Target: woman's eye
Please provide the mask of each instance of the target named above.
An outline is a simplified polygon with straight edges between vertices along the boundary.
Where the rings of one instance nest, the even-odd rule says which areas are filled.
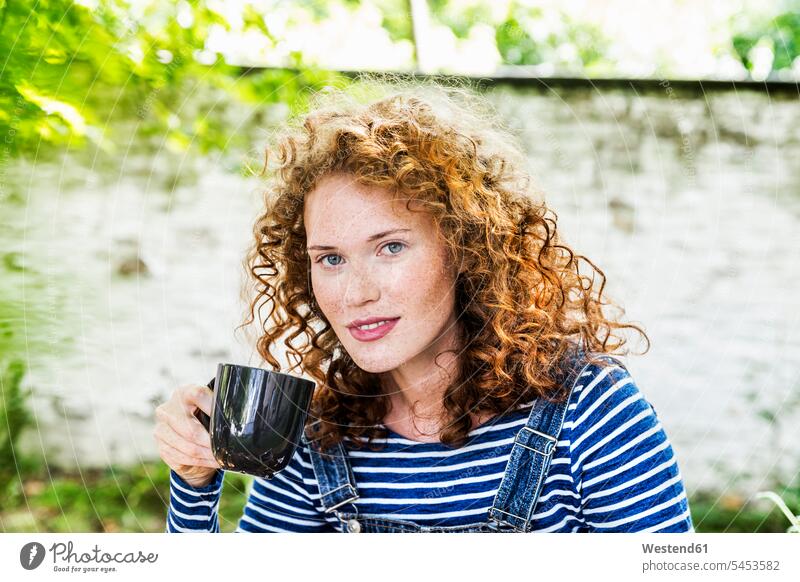
[[[390,242],[385,245],[384,248],[388,248],[394,246],[405,247],[405,244],[400,242]],[[397,250],[397,252],[391,252],[390,250],[390,254],[394,255],[398,254],[401,250]]]
[[[319,262],[323,262],[323,264],[330,266],[336,266],[340,263],[332,263],[334,264],[328,263],[324,263],[325,259],[330,258],[332,257],[340,260],[342,258],[338,255],[328,254],[330,255],[325,255],[318,260]]]
[[[334,254],[328,254],[320,257],[315,261],[324,265],[322,266],[332,267],[339,266],[342,259],[340,255]],[[400,242],[391,242],[384,245],[382,248],[388,248],[390,255],[398,255],[407,244]],[[327,259],[334,259],[334,262],[328,262]]]

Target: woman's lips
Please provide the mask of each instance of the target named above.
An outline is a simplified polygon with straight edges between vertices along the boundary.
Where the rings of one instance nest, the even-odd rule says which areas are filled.
[[[373,329],[365,330],[360,329],[354,326],[348,328],[352,336],[356,339],[363,342],[373,341],[381,338],[390,332],[400,318],[394,318],[396,319],[387,320],[387,322]]]

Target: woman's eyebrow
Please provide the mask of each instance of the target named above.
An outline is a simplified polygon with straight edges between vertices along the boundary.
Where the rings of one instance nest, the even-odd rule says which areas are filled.
[[[389,235],[400,232],[407,232],[412,229],[406,228],[400,228],[379,232],[368,237],[367,242],[371,242]],[[337,248],[333,246],[317,245],[312,245],[314,246],[309,246],[307,250],[334,250]]]

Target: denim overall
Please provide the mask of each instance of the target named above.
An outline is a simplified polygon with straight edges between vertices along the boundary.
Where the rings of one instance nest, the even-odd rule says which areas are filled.
[[[526,423],[516,435],[506,469],[486,521],[458,526],[422,526],[409,521],[385,518],[379,515],[359,514],[354,502],[359,496],[354,477],[346,452],[341,442],[322,452],[316,443],[304,433],[300,439],[308,445],[314,473],[319,486],[321,502],[326,513],[332,512],[338,517],[341,533],[457,532],[529,532],[532,526],[531,517],[542,489],[564,420],[568,404],[578,376],[585,364],[582,350],[578,346],[567,359],[567,365],[560,365],[556,378],[562,386],[569,386],[569,396],[561,403],[548,402],[540,398],[536,399]]]

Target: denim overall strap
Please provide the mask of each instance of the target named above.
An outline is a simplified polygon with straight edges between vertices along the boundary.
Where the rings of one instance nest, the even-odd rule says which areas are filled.
[[[330,513],[338,508],[359,498],[358,492],[355,485],[355,480],[342,443],[340,442],[324,451],[320,450],[318,441],[310,440],[305,432],[301,436],[302,442],[308,445],[313,470],[318,483],[322,504],[326,513]]]
[[[518,432],[514,442],[506,470],[489,513],[489,520],[513,527],[515,531],[524,532],[530,531],[532,514],[543,487],[545,477],[551,462],[578,374],[583,369],[579,358],[573,356],[567,358],[567,366],[561,365],[556,375],[556,379],[560,385],[569,387],[569,392],[563,402],[556,403],[537,398],[524,427]],[[583,354],[579,348],[578,355]]]

